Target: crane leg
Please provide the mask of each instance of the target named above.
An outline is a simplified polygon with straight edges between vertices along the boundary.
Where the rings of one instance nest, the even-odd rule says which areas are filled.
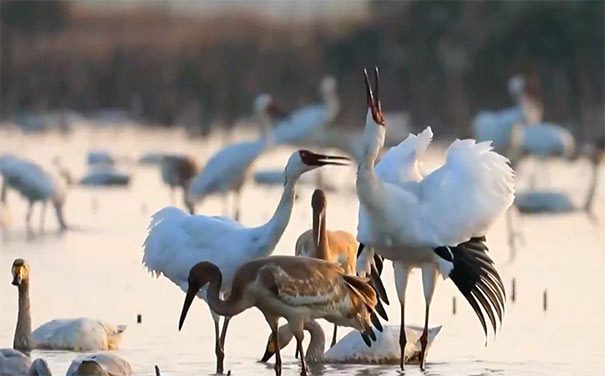
[[[332,341],[330,347],[332,347],[336,344],[337,336],[337,327],[338,327],[335,323],[334,326]]]
[[[301,376],[308,376],[306,362],[303,347],[303,342],[304,334],[302,328],[301,329],[301,330],[296,332],[295,336],[297,344],[297,351],[300,355],[301,365]]]
[[[421,347],[420,362],[420,366],[423,371],[425,368],[426,351],[428,342],[428,331],[429,315],[429,311],[430,303],[426,304],[425,319],[424,328],[422,334],[420,338]]]
[[[281,359],[279,339],[278,328],[278,324],[279,318],[269,317],[265,316],[266,319],[272,331],[273,338],[275,338],[275,353],[276,359],[274,368],[276,376],[281,376],[282,364]]]
[[[229,194],[230,193],[226,192],[222,194],[223,198],[223,215],[225,216],[229,216],[228,202],[229,200]]]
[[[47,207],[47,202],[43,202],[41,205],[40,220],[40,233],[43,233],[44,231],[45,216]]]
[[[33,210],[33,202],[29,202],[26,214],[26,228],[29,233],[31,233],[31,218]]]
[[[235,221],[239,221],[240,217],[241,194],[241,189],[239,189],[235,191],[235,196],[233,214],[234,212],[233,217]]]
[[[217,374],[221,374],[223,373],[224,365],[224,351],[220,343],[219,326],[219,320],[215,320],[214,322],[215,334],[215,352],[217,363],[216,368],[216,372]]]
[[[176,205],[175,194],[175,188],[174,186],[170,186],[170,197],[171,205],[174,206]]]
[[[401,320],[399,344],[400,344],[400,367],[403,371],[405,364],[405,350],[407,342],[406,334],[405,329],[405,297],[409,273],[409,268],[408,266],[398,262],[394,262],[393,265],[397,292],[400,303],[401,309]]]

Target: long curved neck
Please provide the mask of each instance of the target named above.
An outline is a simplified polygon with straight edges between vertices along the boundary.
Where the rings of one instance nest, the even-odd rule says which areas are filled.
[[[30,303],[29,292],[29,280],[23,279],[18,288],[18,315],[16,328],[14,338],[13,347],[14,349],[27,352],[33,349],[33,345],[31,323]]]
[[[283,233],[289,222],[294,202],[295,190],[295,186],[299,176],[287,179],[283,192],[278,205],[271,219],[265,224],[255,229],[255,231],[260,231],[261,241],[263,246],[258,249],[256,257],[266,256],[272,252]]]
[[[599,168],[599,163],[594,163],[592,167],[592,175],[591,184],[587,193],[583,209],[588,212],[592,210],[592,206],[598,182]]]
[[[307,349],[306,356],[306,360],[310,363],[322,362],[323,358],[325,349],[325,334],[322,328],[316,321],[312,320],[313,321],[306,321],[304,325],[304,329],[310,333],[311,337],[310,342]]]
[[[313,239],[317,249],[317,255],[319,259],[325,260],[329,260],[328,245],[327,235],[326,230],[326,219],[325,208],[319,211],[315,211],[313,221]]]
[[[224,300],[220,298],[220,290],[222,283],[222,274],[216,266],[214,270],[210,274],[210,279],[207,296],[208,303],[213,312],[223,316],[235,316],[250,307],[244,303],[241,286],[233,286],[231,293],[228,299]]]
[[[375,162],[384,143],[385,131],[383,127],[376,124],[370,119],[372,114],[368,114],[368,119],[363,134],[363,138],[362,147],[359,155],[357,156],[359,164],[357,174],[356,185],[358,196],[362,204],[371,206],[376,202],[382,201],[381,194],[381,180],[376,177],[374,170]]]

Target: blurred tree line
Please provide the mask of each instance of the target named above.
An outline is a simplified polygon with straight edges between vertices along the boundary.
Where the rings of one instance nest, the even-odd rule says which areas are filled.
[[[443,133],[469,135],[471,117],[480,109],[496,109],[512,105],[505,83],[512,74],[521,73],[527,77],[535,94],[543,99],[546,119],[568,125],[579,137],[587,137],[602,129],[604,121],[605,54],[604,1],[467,1],[369,2],[367,18],[320,20],[313,22],[268,19],[257,14],[233,13],[214,16],[177,14],[160,7],[124,8],[59,1],[25,1],[3,0],[1,4],[1,73],[0,78],[1,118],[10,118],[20,111],[43,111],[65,108],[88,112],[104,108],[124,109],[151,123],[170,125],[193,113],[202,128],[216,119],[228,123],[250,113],[254,97],[261,92],[271,92],[286,109],[317,101],[317,84],[322,76],[332,73],[338,80],[342,103],[340,122],[352,126],[360,126],[366,108],[360,69],[379,65],[383,80],[381,96],[386,111],[408,111],[418,126],[430,124]]]

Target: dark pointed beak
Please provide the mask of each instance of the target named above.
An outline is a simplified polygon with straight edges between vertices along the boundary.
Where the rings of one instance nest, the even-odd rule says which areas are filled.
[[[265,362],[269,361],[274,354],[274,352],[273,352],[268,349],[267,348],[261,360],[261,362],[265,363]]]
[[[191,305],[196,295],[200,288],[196,288],[190,284],[185,299],[180,317],[178,330],[181,330],[185,320],[186,316]]]
[[[17,275],[15,276],[14,276],[12,281],[12,285],[17,286],[21,285],[22,280],[21,276]]]
[[[320,154],[316,154],[316,165],[322,166],[327,165],[331,165],[348,166],[350,161],[350,159],[346,157],[338,156],[324,155]]]

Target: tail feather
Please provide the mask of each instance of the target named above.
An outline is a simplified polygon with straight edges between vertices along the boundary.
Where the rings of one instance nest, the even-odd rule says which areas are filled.
[[[454,264],[449,276],[474,310],[483,328],[486,338],[488,334],[486,314],[495,333],[498,326],[502,323],[505,307],[506,296],[504,286],[491,258],[487,254],[488,249],[485,243],[485,237],[478,237],[453,247],[438,247],[435,251],[437,255]]]

